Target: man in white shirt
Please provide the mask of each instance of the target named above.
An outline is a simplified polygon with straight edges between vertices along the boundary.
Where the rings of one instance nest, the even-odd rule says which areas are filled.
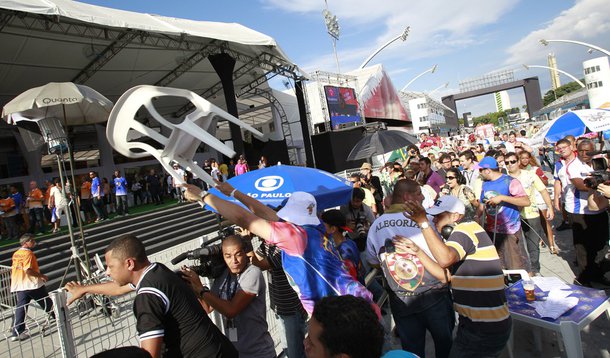
[[[60,230],[60,219],[62,214],[66,212],[67,205],[68,203],[64,192],[62,188],[60,179],[54,179],[54,185],[50,191],[49,207],[52,212],[52,217],[51,222],[54,222],[54,227],[53,232],[56,232]]]
[[[433,338],[437,357],[447,357],[451,348],[454,323],[454,313],[444,270],[430,271],[425,269],[426,264],[425,260],[431,260],[433,256],[422,233],[422,228],[433,225],[428,223],[419,224],[404,216],[406,202],[416,202],[421,204],[423,197],[420,186],[414,180],[402,179],[395,184],[392,196],[392,204],[383,215],[376,219],[370,227],[367,240],[366,257],[370,264],[381,268],[390,288],[389,292],[389,302],[403,349],[423,357],[425,353],[425,343],[426,331],[430,331]],[[408,238],[419,246],[428,255],[421,257],[405,252],[394,246],[393,240],[396,235]]]
[[[571,217],[573,238],[578,266],[581,271],[577,278],[582,285],[591,286],[591,282],[595,282],[610,286],[610,282],[604,276],[604,272],[595,261],[599,251],[603,249],[609,238],[607,207],[608,209],[608,199],[593,189],[585,185],[584,180],[588,173],[592,172],[592,156],[587,154],[595,149],[594,144],[589,140],[582,140],[577,147],[578,157],[566,164],[566,173],[569,180],[565,193],[565,206]]]

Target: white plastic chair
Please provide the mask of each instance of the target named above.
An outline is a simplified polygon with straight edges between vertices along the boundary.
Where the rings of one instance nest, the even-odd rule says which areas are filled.
[[[251,132],[258,138],[265,141],[262,133],[189,90],[145,85],[140,85],[127,90],[117,101],[110,114],[108,121],[106,134],[110,144],[121,154],[130,158],[141,158],[151,155],[157,159],[163,167],[174,179],[176,183],[184,184],[184,181],[172,167],[172,162],[176,162],[212,186],[216,185],[212,178],[192,160],[197,149],[202,142],[229,157],[233,157],[235,152],[209,133],[216,116],[234,123]],[[165,96],[185,98],[195,106],[194,111],[187,115],[181,123],[174,124],[158,113],[154,106],[153,99]],[[167,130],[171,131],[168,137],[162,134],[164,130],[160,131],[150,128],[135,119],[137,113],[143,105],[152,117]],[[143,136],[149,137],[162,145],[163,149],[157,149],[146,143],[135,140],[130,141],[134,136],[133,130]]]

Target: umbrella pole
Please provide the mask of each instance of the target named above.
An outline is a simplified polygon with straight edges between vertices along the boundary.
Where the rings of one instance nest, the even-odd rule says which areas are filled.
[[[70,167],[70,172],[71,184],[73,193],[75,214],[77,218],[77,222],[81,241],[82,245],[85,262],[85,267],[87,274],[91,274],[90,268],[88,251],[86,246],[85,237],[82,221],[80,214],[80,206],[77,193],[78,188],[76,187],[74,171],[74,163],[72,151],[69,141],[68,133],[67,118],[66,113],[65,104],[62,104],[63,115],[64,119],[64,123],[66,135],[66,145],[68,152],[68,156]]]
[[[69,211],[70,209],[68,204],[66,217],[71,245],[72,257],[71,255],[70,261],[74,261],[75,266],[76,270],[76,277],[78,282],[83,282],[82,279],[81,271],[79,266],[81,261],[77,249],[73,231],[72,222]],[[60,180],[62,188],[62,193],[66,198],[65,187],[65,183],[64,174],[65,167],[63,161],[63,152],[60,144],[60,154],[56,154],[58,165]],[[63,287],[63,278],[61,284]],[[67,270],[69,266],[69,263],[66,269]],[[64,278],[66,276],[64,273]]]
[[[76,200],[77,194],[76,194],[78,189],[76,187],[75,178],[73,169],[74,165],[74,162],[71,148],[69,143],[65,143],[67,144],[70,167],[71,184],[73,189],[74,202],[79,232],[81,240],[85,262],[85,268],[90,275],[89,259],[88,250],[87,250],[82,220],[80,213],[80,205],[78,200]]]

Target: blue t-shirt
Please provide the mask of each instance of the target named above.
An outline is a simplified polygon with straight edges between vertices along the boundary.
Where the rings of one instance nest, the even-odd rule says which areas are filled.
[[[18,211],[20,210],[23,203],[23,197],[21,193],[18,192],[10,195],[13,200],[14,201],[16,210]]]
[[[96,176],[96,177],[92,179],[91,188],[91,194],[96,197],[98,188],[99,188],[100,192],[100,196],[104,196],[103,187],[101,187],[99,177]]]
[[[519,231],[521,227],[520,220],[520,208],[514,205],[504,202],[496,206],[485,205],[486,214],[486,219],[485,230],[489,232],[496,232],[502,234],[513,234]],[[480,199],[481,203],[494,196],[503,195],[514,197],[518,197],[527,196],[519,180],[504,174],[497,179],[492,181],[483,181],[481,195]]]
[[[120,196],[127,195],[127,183],[125,178],[123,177],[117,177],[112,181],[114,182],[115,194],[116,195]]]

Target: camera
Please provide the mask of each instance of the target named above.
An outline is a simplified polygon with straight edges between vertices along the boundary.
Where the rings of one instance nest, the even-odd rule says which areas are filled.
[[[592,172],[583,174],[589,176],[583,180],[586,187],[593,189],[597,189],[598,185],[605,183],[610,183],[610,172],[603,170],[597,170]]]
[[[354,241],[355,241],[357,245],[360,252],[364,251],[366,248],[367,232],[365,219],[358,215],[355,220],[354,219],[356,237]]]
[[[206,243],[202,244],[201,248],[196,249],[182,253],[171,260],[171,264],[175,265],[186,259],[193,260],[197,260],[199,264],[190,267],[190,269],[196,272],[200,276],[210,278],[216,278],[220,276],[226,268],[226,265],[222,256],[222,243],[213,244],[209,241]],[[211,242],[218,241],[235,234],[235,228],[231,226],[219,230],[219,237]],[[176,273],[180,274],[180,270]]]
[[[212,245],[206,246],[200,248],[182,253],[170,261],[174,265],[186,259],[193,260],[199,260],[197,265],[190,266],[190,269],[197,273],[199,276],[211,278],[216,278],[220,276],[226,267],[222,254],[222,244],[216,244]],[[180,274],[179,270],[177,273]]]

